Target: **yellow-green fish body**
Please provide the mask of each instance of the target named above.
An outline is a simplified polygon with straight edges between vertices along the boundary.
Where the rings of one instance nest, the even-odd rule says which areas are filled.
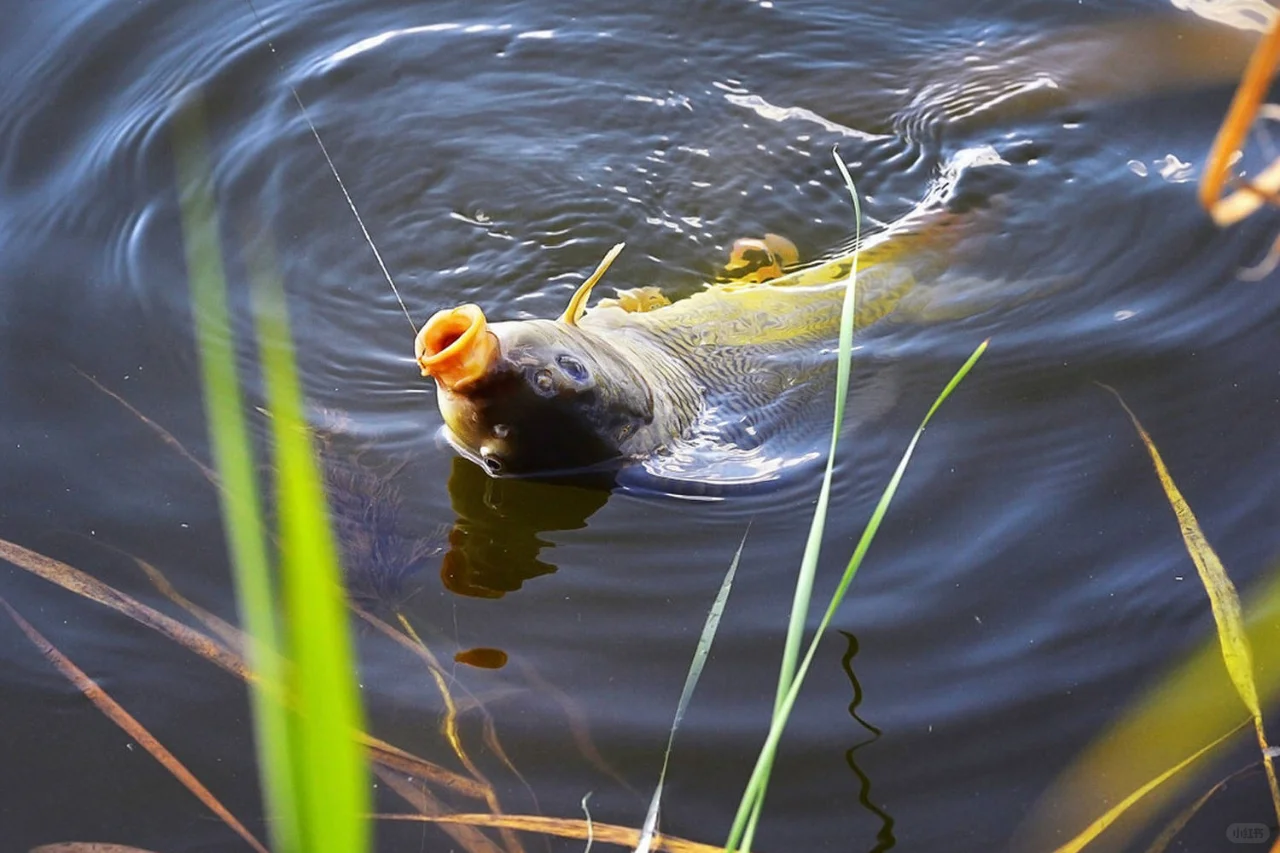
[[[613,255],[579,291],[561,319],[487,323],[476,305],[438,313],[419,333],[417,351],[423,372],[438,379],[441,410],[454,445],[495,474],[542,474],[673,457],[708,449],[747,452],[796,428],[815,396],[831,389],[843,298],[856,259],[856,328],[864,328],[892,312],[923,277],[935,277],[945,268],[944,252],[955,216],[935,208],[865,240],[859,250],[787,272],[765,282],[721,282],[670,304],[647,287],[586,310],[586,297]]]

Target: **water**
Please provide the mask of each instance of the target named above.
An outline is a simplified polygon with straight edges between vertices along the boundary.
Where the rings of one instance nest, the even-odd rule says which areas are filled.
[[[1117,386],[1146,423],[1225,563],[1245,591],[1276,556],[1276,336],[1280,291],[1234,278],[1271,243],[1276,219],[1266,214],[1228,233],[1216,232],[1194,206],[1194,178],[1232,90],[1227,76],[1201,82],[1134,69],[1144,51],[1104,51],[1129,19],[1173,14],[1163,3],[968,3],[704,2],[690,5],[264,2],[262,27],[246,3],[13,2],[0,41],[0,396],[0,533],[167,608],[123,552],[154,562],[186,596],[228,619],[235,614],[214,493],[197,469],[73,369],[85,370],[207,459],[178,220],[171,137],[175,98],[201,90],[237,310],[245,317],[243,244],[268,233],[287,285],[316,424],[341,424],[333,459],[358,460],[400,490],[401,510],[378,533],[419,550],[375,579],[444,659],[478,645],[505,650],[511,661],[498,671],[458,667],[457,680],[486,701],[507,751],[538,799],[482,748],[474,715],[463,728],[509,811],[576,817],[589,790],[595,819],[638,826],[701,620],[748,521],[752,532],[716,648],[673,753],[663,826],[676,835],[721,841],[765,729],[792,584],[818,480],[805,465],[760,492],[703,502],[486,479],[442,443],[430,384],[416,376],[409,329],[285,84],[297,87],[419,324],[438,308],[476,300],[496,319],[553,316],[613,242],[629,242],[609,281],[692,293],[738,236],[778,231],[811,257],[849,238],[852,219],[828,150],[838,142],[877,222],[904,215],[964,152],[992,149],[1006,163],[964,170],[955,191],[986,230],[986,248],[949,271],[951,320],[888,323],[869,334],[856,371],[893,377],[892,404],[853,421],[840,462],[818,592],[828,592],[891,469],[933,396],[980,339],[993,337],[991,351],[931,426],[835,627],[857,637],[858,714],[884,733],[849,756],[868,733],[849,713],[848,641],[834,631],[824,643],[783,746],[757,847],[764,850],[873,850],[989,850],[1001,847],[1050,781],[1163,668],[1211,632],[1209,612],[1146,457],[1117,405],[1094,382]],[[14,627],[4,621],[0,827],[7,851],[71,838],[170,850],[242,850],[234,836],[54,672]],[[150,728],[251,827],[262,828],[243,687],[147,630],[10,567],[2,569],[2,595]],[[420,664],[368,630],[361,634],[362,678],[373,730],[391,742],[456,767],[437,732],[441,703]],[[449,849],[437,831],[391,824],[379,829],[380,850]],[[604,759],[638,796],[582,754],[560,696],[569,696]],[[1227,812],[1202,823],[1203,850],[1220,842]],[[1233,799],[1266,819],[1261,782]]]

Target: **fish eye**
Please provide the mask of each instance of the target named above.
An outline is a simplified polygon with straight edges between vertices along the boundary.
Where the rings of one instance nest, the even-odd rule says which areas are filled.
[[[556,362],[569,378],[571,380],[578,383],[584,382],[590,377],[587,368],[579,361],[575,358],[566,354],[562,354],[557,357]]]
[[[533,382],[535,387],[538,392],[545,395],[553,392],[555,385],[554,378],[549,370],[545,368],[537,370],[533,377]]]

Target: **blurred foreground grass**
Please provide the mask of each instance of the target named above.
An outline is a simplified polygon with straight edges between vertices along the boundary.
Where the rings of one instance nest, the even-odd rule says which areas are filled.
[[[207,153],[208,139],[197,98],[190,99],[175,121],[175,153],[185,247],[206,411],[237,598],[248,640],[245,651],[249,669],[259,677],[250,683],[259,769],[275,850],[359,853],[368,849],[369,777],[365,760],[353,737],[363,726],[341,571],[318,463],[307,426],[281,283],[261,255],[250,259],[257,337],[274,450],[276,536],[272,536],[258,492],[257,464],[238,373],[216,212]]]

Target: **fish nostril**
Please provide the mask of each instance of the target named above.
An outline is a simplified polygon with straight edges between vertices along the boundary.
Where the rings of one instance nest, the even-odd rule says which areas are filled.
[[[502,461],[499,457],[495,455],[491,447],[483,445],[480,449],[480,454],[482,462],[490,474],[500,474],[504,466]]]

